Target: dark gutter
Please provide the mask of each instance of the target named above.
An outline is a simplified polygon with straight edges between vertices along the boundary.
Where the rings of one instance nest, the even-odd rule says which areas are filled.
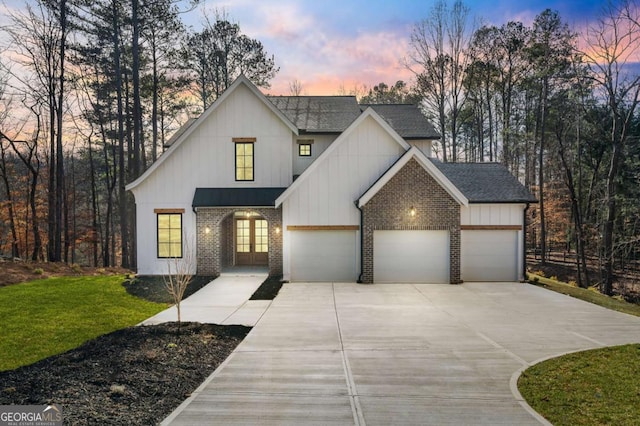
[[[527,219],[527,212],[531,204],[527,203],[525,208],[523,211],[523,271],[522,269],[523,277],[523,281],[526,281],[527,273],[527,241],[526,237]]]
[[[363,251],[364,253],[363,246],[364,237],[363,222],[363,211],[359,204],[358,200],[357,199],[354,203],[356,207],[360,212],[360,273],[358,277],[357,283],[362,284],[363,268]]]

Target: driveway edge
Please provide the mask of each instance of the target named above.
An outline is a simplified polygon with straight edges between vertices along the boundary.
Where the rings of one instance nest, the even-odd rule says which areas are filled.
[[[510,383],[510,389],[515,398],[521,406],[542,424],[548,426],[554,426],[549,421],[536,411],[528,404],[519,391],[517,384],[519,378],[526,369],[545,361],[570,354],[588,351],[605,347],[612,347],[610,346],[604,346],[600,345],[595,347],[570,351],[560,353],[538,359],[528,365],[521,367],[511,376]]]

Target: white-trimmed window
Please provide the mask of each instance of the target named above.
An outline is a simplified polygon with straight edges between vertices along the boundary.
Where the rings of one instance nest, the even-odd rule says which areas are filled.
[[[157,258],[182,258],[182,217],[185,209],[155,209],[157,220]]]

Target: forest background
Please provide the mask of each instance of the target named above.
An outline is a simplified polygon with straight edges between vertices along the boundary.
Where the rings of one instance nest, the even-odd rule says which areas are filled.
[[[227,12],[202,13],[198,30],[184,24],[185,13],[198,9],[200,4],[163,0],[35,0],[18,9],[7,9],[1,32],[0,73],[0,255],[9,258],[135,268],[135,203],[124,187],[143,173],[163,152],[165,144],[180,126],[206,109],[242,73],[267,94],[279,70],[276,52],[267,52],[261,40],[247,36]],[[527,243],[530,254],[542,262],[559,257],[575,266],[577,286],[598,285],[605,294],[613,294],[617,280],[640,276],[640,8],[632,1],[609,2],[589,24],[576,31],[555,10],[543,10],[528,24],[515,20],[499,25],[482,25],[462,1],[437,0],[412,27],[409,47],[396,58],[409,79],[335,87],[335,94],[356,96],[361,103],[418,103],[443,137],[434,150],[443,162],[501,162],[533,192],[540,202],[528,209]],[[304,81],[293,78],[285,95],[306,94]]]

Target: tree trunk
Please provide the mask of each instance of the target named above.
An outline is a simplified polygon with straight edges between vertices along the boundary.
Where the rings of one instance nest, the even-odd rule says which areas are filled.
[[[616,182],[622,151],[620,144],[616,141],[613,145],[609,170],[607,176],[606,194],[607,216],[604,226],[603,234],[604,246],[604,280],[602,289],[603,293],[609,296],[613,294],[614,241],[614,232],[616,213],[616,200],[617,188]],[[617,131],[615,124],[613,132]]]
[[[546,252],[547,248],[546,243],[546,225],[544,201],[544,155],[546,136],[547,95],[548,91],[548,81],[546,77],[543,82],[543,87],[541,103],[540,107],[541,111],[540,137],[539,156],[538,162],[539,162],[538,176],[539,188],[540,230],[541,263],[544,264],[546,261]]]
[[[7,204],[9,217],[9,223],[12,237],[11,248],[12,258],[16,258],[20,257],[17,232],[16,228],[13,203],[11,187],[8,178],[7,164],[4,145],[0,145],[0,151],[1,157],[0,170],[5,187]],[[2,144],[1,139],[0,144]]]

